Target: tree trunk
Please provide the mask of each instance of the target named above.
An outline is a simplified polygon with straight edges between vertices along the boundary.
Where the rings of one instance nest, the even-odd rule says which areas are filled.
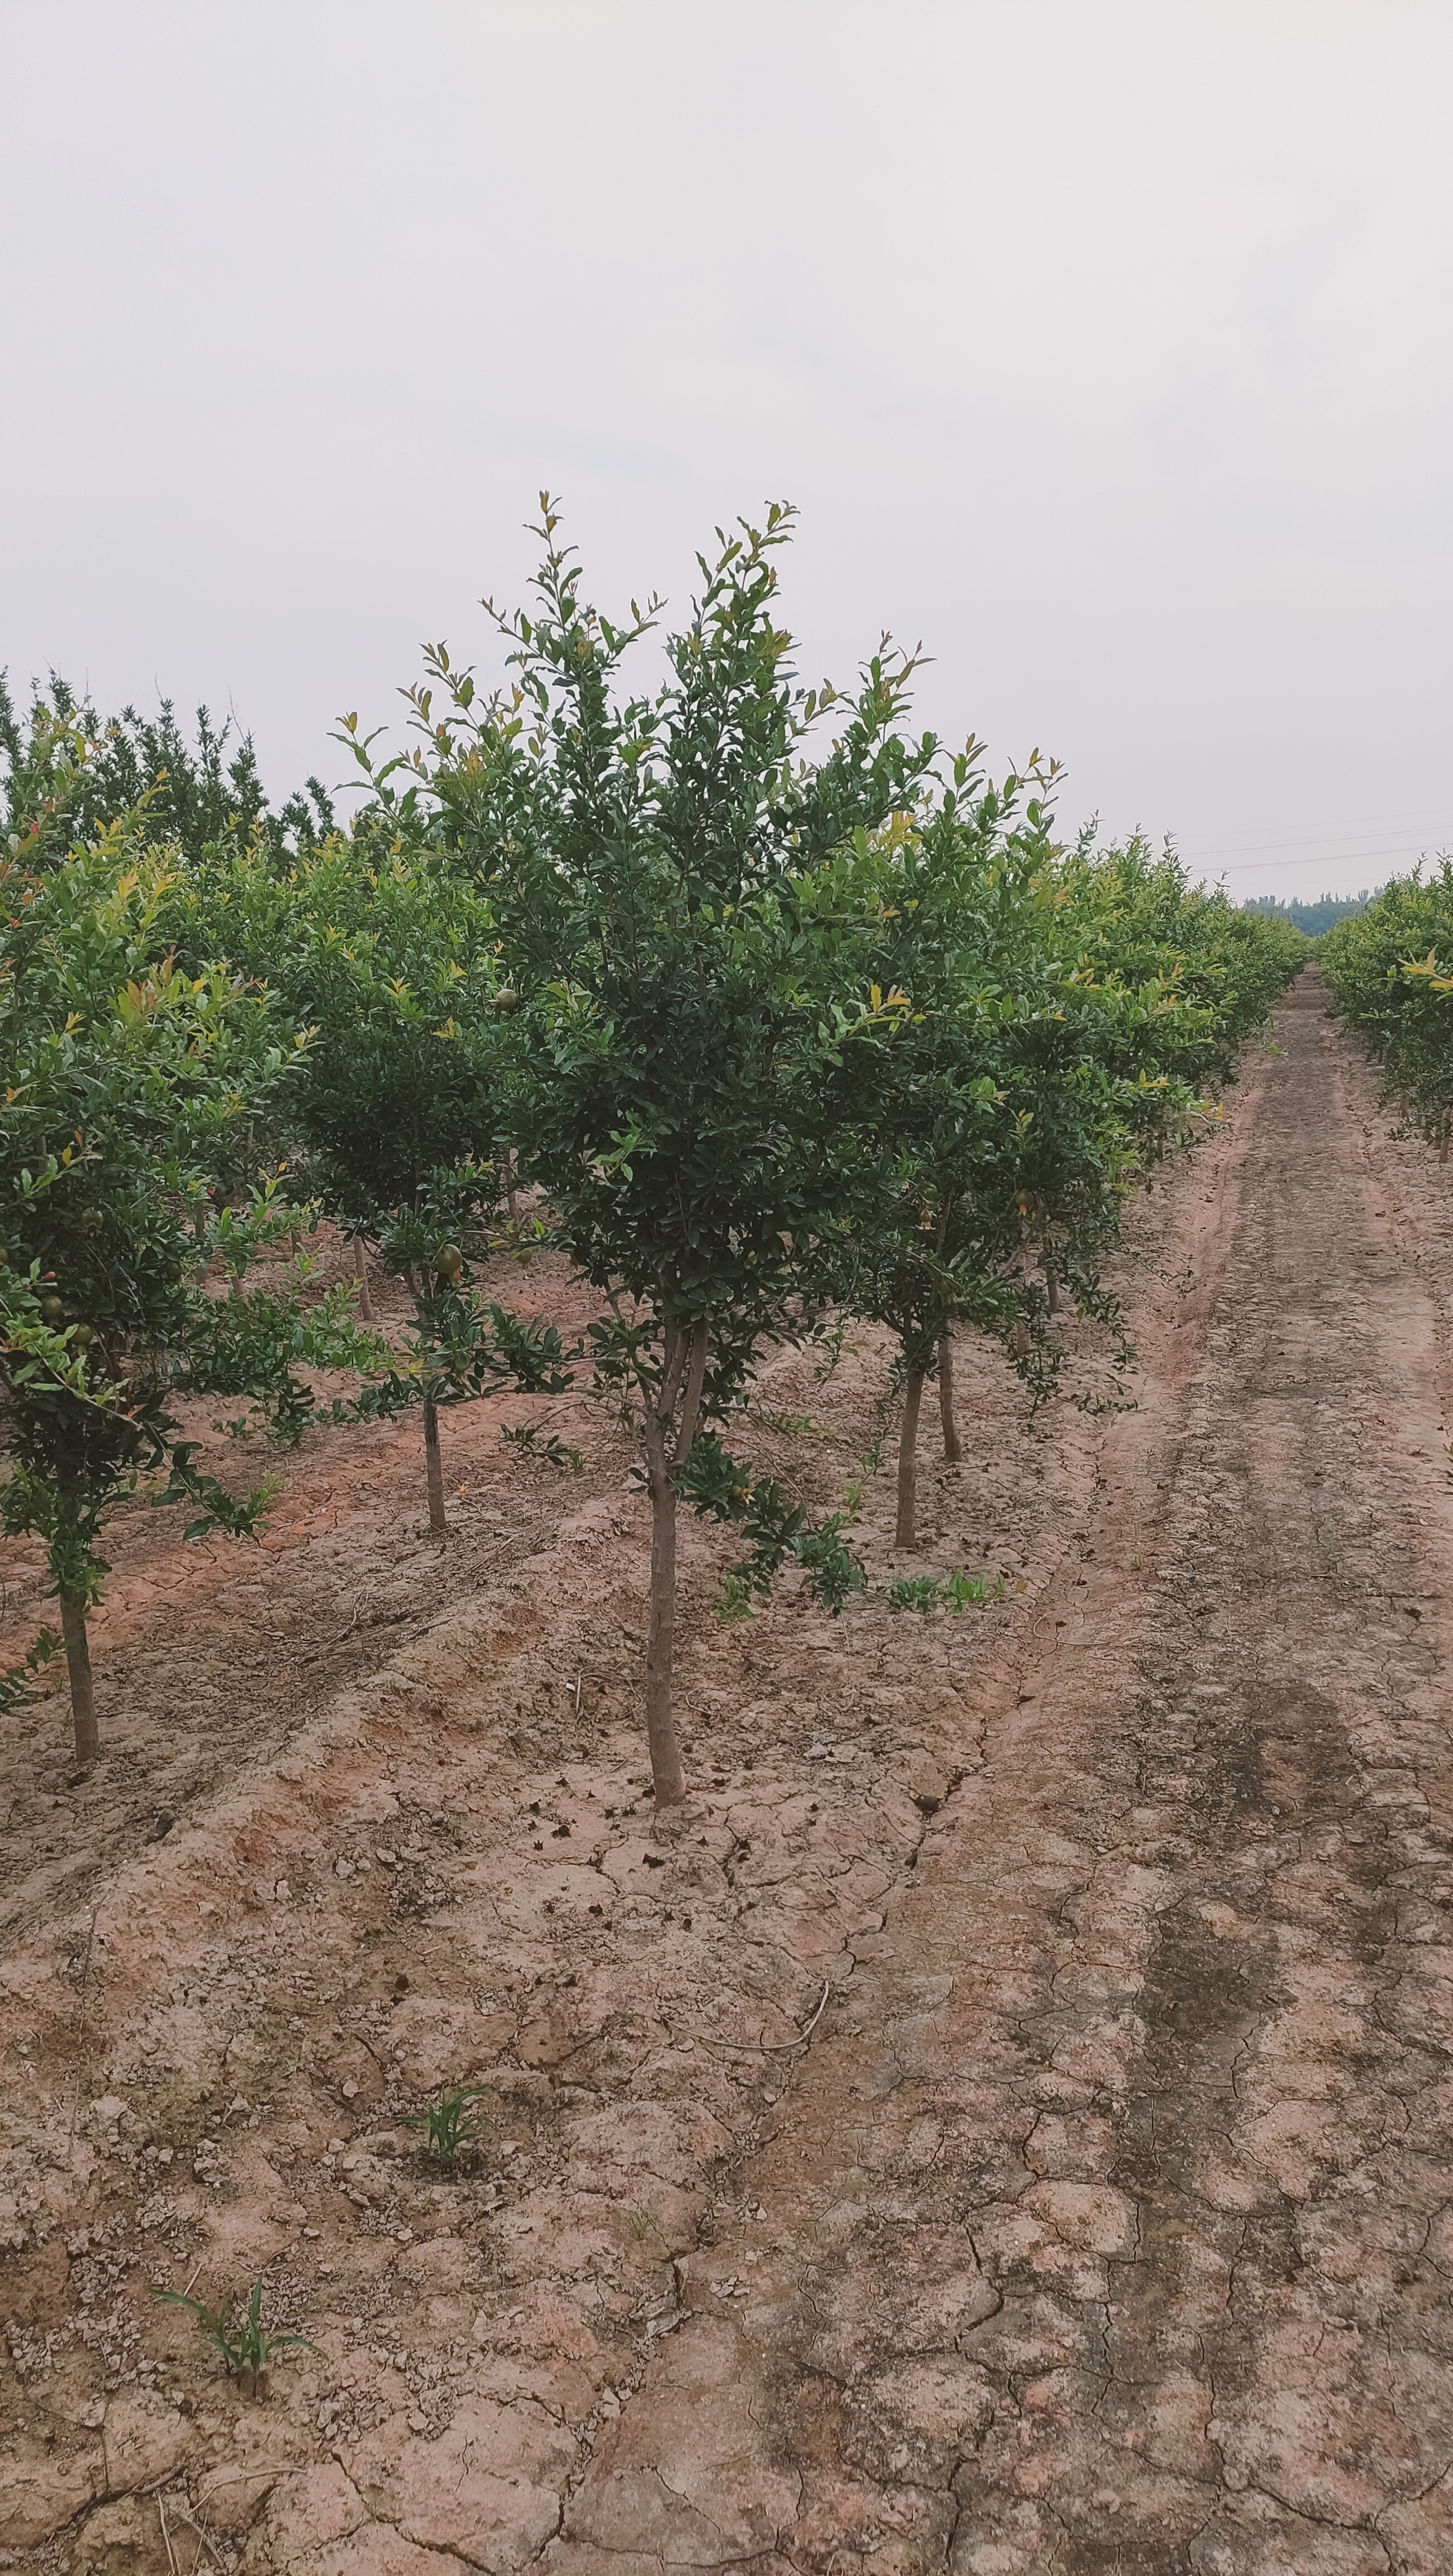
[[[657,1809],[678,1806],[687,1794],[674,1720],[673,1678],[677,1500],[666,1455],[664,1426],[648,1417],[646,1440],[652,1512],[651,1576],[646,1679],[646,1706],[648,1742]]]
[[[1045,1269],[1048,1309],[1051,1314],[1058,1314],[1060,1310],[1059,1280],[1057,1271],[1052,1261],[1046,1258]]]
[[[938,1376],[944,1459],[951,1464],[961,1460],[962,1451],[956,1427],[954,1404],[954,1342],[950,1328],[941,1335],[938,1345]]]
[[[73,1715],[76,1759],[79,1766],[90,1766],[98,1759],[100,1749],[94,1704],[93,1679],[88,1647],[86,1613],[83,1605],[63,1598],[61,1602],[62,1629],[68,1668]]]
[[[709,1328],[705,1321],[698,1321],[692,1329],[681,1420],[675,1447],[674,1466],[679,1469],[685,1462],[694,1440],[699,1413],[709,1346]]]
[[[916,1444],[918,1420],[924,1379],[922,1372],[912,1372],[908,1375],[899,1450],[895,1544],[898,1549],[912,1550],[916,1544]]]
[[[446,1531],[441,1457],[440,1452],[437,1407],[426,1397],[423,1410],[430,1530],[441,1537]]]
[[[371,1324],[375,1321],[367,1270],[365,1246],[363,1236],[355,1236],[353,1240],[353,1266],[355,1277],[359,1285],[358,1311],[362,1321]]]

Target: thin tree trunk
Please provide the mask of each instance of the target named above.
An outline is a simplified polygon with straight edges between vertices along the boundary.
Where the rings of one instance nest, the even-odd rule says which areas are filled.
[[[425,1398],[423,1410],[430,1530],[437,1535],[445,1535],[446,1527],[437,1409],[432,1400]]]
[[[899,1450],[895,1544],[899,1549],[912,1550],[916,1544],[916,1438],[924,1379],[922,1371],[909,1373],[907,1381]]]
[[[939,1395],[944,1457],[948,1463],[958,1463],[962,1453],[956,1426],[954,1406],[954,1342],[950,1328],[941,1335],[938,1345],[938,1367]]]
[[[685,1462],[695,1438],[709,1348],[709,1328],[705,1321],[698,1321],[692,1329],[681,1420],[675,1447],[674,1466],[679,1469]]]
[[[1059,1280],[1057,1271],[1052,1261],[1046,1258],[1045,1269],[1048,1309],[1051,1314],[1057,1314],[1060,1310]]]
[[[73,1716],[77,1765],[89,1766],[97,1760],[100,1750],[94,1703],[93,1678],[89,1654],[85,1608],[82,1604],[61,1598],[62,1630],[67,1661]]]
[[[371,1325],[375,1319],[368,1276],[364,1238],[360,1235],[353,1238],[353,1265],[355,1277],[359,1285],[358,1309],[361,1320]]]
[[[648,1416],[646,1436],[649,1483],[652,1507],[652,1550],[646,1681],[647,1732],[655,1799],[658,1810],[679,1805],[687,1794],[674,1720],[673,1679],[677,1500],[666,1455],[664,1425]]]

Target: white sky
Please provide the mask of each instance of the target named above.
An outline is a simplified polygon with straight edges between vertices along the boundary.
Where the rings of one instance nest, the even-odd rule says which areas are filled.
[[[0,0],[1,658],[16,683],[55,665],[111,706],[205,699],[251,726],[272,787],[346,774],[326,731],[343,708],[391,721],[425,635],[488,661],[480,594],[522,594],[538,487],[560,492],[602,608],[657,587],[684,607],[695,549],[717,522],[783,494],[803,512],[783,591],[807,675],[845,679],[884,626],[937,656],[918,699],[923,722],[987,736],[997,763],[1043,745],[1069,765],[1062,814],[1163,833],[1238,894],[1356,888],[1453,839],[1446,741],[1453,618],[1449,464],[1453,454],[1453,13],[1446,0],[673,0],[179,0]]]

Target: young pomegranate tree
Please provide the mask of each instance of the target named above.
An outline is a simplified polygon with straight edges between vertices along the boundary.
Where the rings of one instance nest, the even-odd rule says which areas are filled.
[[[1116,1230],[1123,1195],[1140,1160],[1195,1103],[1187,1085],[1156,1065],[1204,1042],[1209,1018],[1155,976],[1136,991],[1079,963],[1069,936],[1046,795],[1054,774],[1037,769],[984,788],[971,767],[973,747],[954,764],[952,787],[918,822],[880,836],[875,848],[884,968],[913,1001],[892,1046],[854,1057],[847,1113],[871,1139],[881,1190],[868,1222],[844,1249],[842,1301],[897,1333],[904,1399],[899,1446],[896,1545],[916,1545],[916,1451],[923,1386],[937,1369],[946,1457],[959,1456],[953,1377],[956,1328],[966,1324],[996,1332],[1037,1394],[1053,1384],[1058,1356],[1048,1322],[1066,1299],[1076,1312],[1115,1321],[1095,1265]]]
[[[629,698],[619,685],[622,662],[648,621],[617,629],[580,601],[579,575],[547,503],[538,611],[506,624],[519,696],[477,709],[468,674],[449,674],[447,717],[427,707],[432,787],[458,862],[475,870],[517,958],[523,1072],[518,1133],[525,1167],[547,1194],[554,1233],[604,1303],[592,1333],[598,1370],[633,1409],[653,1522],[645,1713],[657,1804],[669,1809],[686,1794],[672,1705],[678,1511],[683,1494],[704,1510],[745,1522],[760,1568],[797,1538],[793,1518],[728,1459],[714,1431],[738,1401],[765,1344],[803,1330],[822,1279],[821,1244],[851,1204],[861,1160],[856,1136],[830,1119],[830,1075],[845,1046],[889,1029],[899,1012],[858,970],[872,947],[872,923],[855,906],[843,846],[911,801],[937,747],[898,734],[913,664],[885,650],[873,658],[825,756],[810,760],[806,736],[834,695],[799,688],[777,611],[774,557],[791,530],[785,507],[721,543],[688,622],[666,640],[667,680],[652,694]]]
[[[0,962],[0,1050],[7,1070],[0,1100],[0,1427],[11,1468],[0,1494],[0,1527],[43,1539],[61,1618],[79,1763],[94,1762],[99,1749],[86,1623],[107,1570],[100,1543],[113,1504],[160,1475],[159,1500],[189,1500],[197,1510],[187,1534],[254,1529],[272,1488],[238,1499],[198,1470],[172,1408],[178,1391],[209,1384],[212,1308],[199,1283],[211,1253],[207,1195],[238,1127],[268,1111],[305,1053],[270,999],[220,967],[188,975],[162,949],[158,926],[170,885],[166,863],[131,846],[146,817],[115,821],[95,846],[37,876],[0,864],[0,896],[8,916]],[[253,1330],[253,1381],[277,1391],[279,1354]],[[25,1693],[25,1669],[18,1667],[3,1689],[11,1705]]]
[[[475,1294],[470,1265],[491,1247],[493,1224],[504,1193],[509,992],[499,972],[495,923],[476,892],[414,838],[370,825],[354,841],[336,837],[280,875],[262,849],[212,854],[194,879],[177,918],[190,954],[217,947],[266,982],[309,1036],[305,1071],[289,1098],[293,1179],[352,1238],[367,1319],[367,1247],[407,1288],[412,1310],[406,1357],[333,1414],[354,1420],[421,1406],[430,1530],[446,1533],[439,1409],[506,1384],[554,1392],[569,1382],[554,1328],[529,1326]]]

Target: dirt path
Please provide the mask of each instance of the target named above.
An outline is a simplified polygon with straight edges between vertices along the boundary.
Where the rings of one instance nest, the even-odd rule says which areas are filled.
[[[931,1827],[916,1869],[747,2178],[746,2201],[765,2214],[689,2261],[688,2318],[569,2504],[559,2576],[743,2560],[1049,2576],[1105,2571],[1441,2576],[1453,2565],[1453,2068],[1453,1772],[1447,1694],[1452,1518],[1436,1300],[1393,1246],[1380,1127],[1308,980],[1283,1015],[1283,1049],[1255,1077],[1192,1314],[1155,1349],[1144,1406],[1106,1445],[1090,1542],[1046,1591],[1010,1703],[989,1715],[983,1763]]]
[[[1225,1129],[1135,1206],[1117,1273],[1142,1359],[1135,1412],[1029,1411],[997,1353],[966,1347],[962,1469],[923,1468],[922,1559],[895,1561],[882,1338],[864,1333],[825,1379],[808,1351],[774,1359],[739,1445],[821,1507],[863,1484],[856,1534],[876,1590],[833,1622],[791,1583],[745,1628],[711,1621],[730,1539],[693,1527],[684,1546],[681,1702],[693,1796],[668,1830],[647,1812],[638,1698],[648,1531],[619,1426],[572,1399],[579,1474],[534,1461],[500,1429],[545,1407],[476,1405],[450,1421],[450,1546],[424,1545],[416,1426],[308,1435],[263,1551],[185,1550],[164,1514],[122,1520],[98,1652],[109,1756],[77,1791],[54,1697],[0,1742],[0,2563],[46,2576],[524,2576],[644,2576],[749,2563],[763,2575],[1080,2576],[1080,2571],[1446,2576],[1453,2565],[1453,2145],[1448,1648],[1453,1192],[1386,1116],[1309,981],[1280,1015],[1284,1052],[1252,1050]],[[268,2317],[310,2336],[263,2406],[245,2399],[152,2282],[223,2298],[262,2276]],[[458,2181],[419,2167],[408,2116],[458,2082],[488,2087],[484,2153]],[[892,1609],[890,1577],[958,1566],[991,1578],[987,1608],[922,1618]],[[38,1568],[13,1544],[4,1562],[15,1634],[36,1623]],[[1108,1392],[1094,1337],[1069,1329],[1070,1390]],[[527,1288],[571,1318],[573,1290],[546,1266]]]

